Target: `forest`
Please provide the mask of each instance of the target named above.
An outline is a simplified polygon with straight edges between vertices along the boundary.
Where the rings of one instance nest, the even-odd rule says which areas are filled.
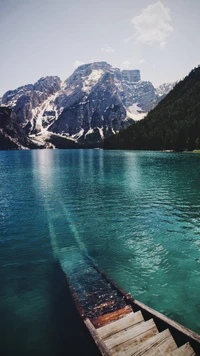
[[[159,150],[190,151],[196,149],[200,149],[200,65],[198,67],[192,70],[187,77],[177,83],[176,85],[160,103],[142,120],[133,124],[126,129],[104,140],[104,148],[109,149],[120,149],[143,150]]]

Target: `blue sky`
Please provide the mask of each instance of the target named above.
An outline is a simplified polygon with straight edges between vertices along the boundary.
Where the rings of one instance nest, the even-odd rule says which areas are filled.
[[[200,24],[199,20],[200,12],[200,0],[194,0],[110,0],[11,0],[0,0],[0,24],[1,42],[0,65],[0,96],[10,89],[14,89],[21,85],[36,82],[40,77],[50,75],[59,75],[63,81],[72,73],[79,64],[97,61],[106,61],[115,67],[123,69],[141,69],[142,80],[149,80],[155,85],[183,78],[194,67],[200,63],[200,49],[199,42]]]

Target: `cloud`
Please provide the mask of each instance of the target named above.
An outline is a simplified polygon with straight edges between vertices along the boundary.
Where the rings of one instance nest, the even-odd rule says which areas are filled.
[[[131,63],[127,60],[126,60],[122,62],[122,65],[127,69],[128,69]]]
[[[101,48],[101,51],[108,53],[114,52],[114,49],[107,45],[105,46],[107,47]]]
[[[73,64],[73,66],[77,68],[78,67],[84,64],[85,64],[85,63],[79,60],[76,60]]]
[[[131,39],[135,39],[138,42],[145,43],[149,45],[153,45],[158,44],[161,48],[165,47],[167,43],[167,39],[170,34],[174,30],[171,22],[170,9],[164,6],[164,4],[160,1],[158,1],[153,4],[148,6],[141,11],[140,15],[133,17],[132,21],[131,21],[134,26],[135,32]],[[129,39],[130,41],[130,36]]]
[[[145,63],[145,58],[144,60],[143,58],[138,61],[141,63]]]

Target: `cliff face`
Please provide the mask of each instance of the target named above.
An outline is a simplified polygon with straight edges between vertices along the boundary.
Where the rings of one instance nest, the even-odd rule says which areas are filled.
[[[35,133],[40,131],[42,126],[42,117],[44,109],[45,103],[57,93],[60,88],[61,82],[58,77],[45,77],[47,78],[42,78],[37,82],[34,85],[30,84],[20,87],[14,90],[11,90],[5,93],[2,98],[2,104],[9,107],[13,109],[17,116],[22,126],[26,128],[26,132],[30,132]]]
[[[104,62],[96,62],[78,67],[70,77],[65,82],[61,82],[60,78],[54,76],[42,78],[34,84],[29,84],[5,93],[2,99],[2,104],[6,106],[11,107],[18,117],[20,124],[25,130],[27,134],[42,134],[50,132],[66,136],[78,142],[99,142],[109,135],[117,132],[121,129],[142,118],[159,102],[160,97],[156,90],[150,82],[142,81],[139,70],[125,70],[121,71]]]
[[[0,107],[0,149],[3,150],[19,149],[38,148],[39,146],[33,143],[27,136],[25,132],[18,122],[16,115],[10,108],[4,107]]]

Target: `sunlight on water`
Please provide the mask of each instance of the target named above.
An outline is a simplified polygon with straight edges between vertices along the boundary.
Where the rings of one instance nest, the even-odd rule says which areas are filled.
[[[39,160],[36,165],[39,169],[39,179],[44,182],[43,193],[49,210],[48,219],[51,226],[51,239],[53,248],[57,250],[57,255],[61,262],[66,268],[66,260],[73,261],[74,267],[77,261],[77,250],[82,251],[84,255],[89,256],[117,282],[127,291],[140,300],[196,330],[199,328],[199,321],[191,313],[194,307],[199,312],[198,302],[199,252],[199,229],[200,223],[198,207],[199,203],[199,157],[185,155],[141,152],[132,152],[76,151],[56,152],[56,161],[51,151],[43,154],[44,163],[35,151],[36,156]],[[191,287],[193,291],[192,296],[188,291]],[[55,174],[51,174],[53,168]],[[187,310],[184,309],[187,302]]]
[[[199,281],[200,275],[200,159],[199,155],[161,153],[157,152],[146,152],[87,150],[40,150],[27,152],[3,152],[0,157],[1,181],[0,204],[1,262],[3,274],[3,287],[0,293],[2,308],[8,312],[13,322],[13,331],[21,319],[22,331],[29,336],[25,326],[26,322],[35,325],[31,338],[38,341],[41,334],[40,328],[45,329],[51,317],[51,294],[50,285],[53,261],[59,260],[65,272],[72,275],[85,268],[84,256],[88,256],[124,289],[136,298],[198,332],[200,331]],[[33,321],[35,317],[41,322],[38,330]],[[49,317],[44,317],[44,310]],[[31,309],[35,310],[34,316]]]

